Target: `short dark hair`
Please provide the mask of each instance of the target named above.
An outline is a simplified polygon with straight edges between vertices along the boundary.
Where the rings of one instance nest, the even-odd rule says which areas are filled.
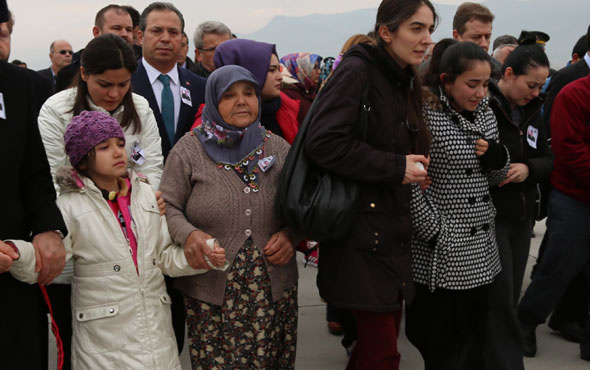
[[[503,45],[518,45],[518,41],[517,38],[511,35],[501,35],[496,38],[493,43],[492,51],[496,50],[499,47]]]
[[[134,28],[139,26],[140,17],[140,13],[133,7],[129,5],[125,5],[123,6],[122,6],[129,14],[131,18],[133,27]]]
[[[123,13],[130,14],[128,10],[126,8],[119,5],[113,4],[109,4],[98,11],[95,18],[95,26],[102,30],[104,25],[105,17],[105,13],[110,10],[115,10],[115,12],[119,13]]]
[[[458,7],[456,11],[455,15],[453,19],[453,30],[456,30],[461,36],[465,31],[465,24],[473,20],[478,20],[484,23],[492,23],[495,17],[493,13],[486,7],[480,4],[471,2],[465,2]]]
[[[117,35],[111,34],[103,34],[93,39],[88,43],[81,56],[80,63],[87,75],[101,74],[108,70],[126,68],[131,74],[137,69],[137,60],[133,50],[125,40]],[[141,123],[133,101],[131,86],[121,102],[124,108],[121,125],[124,130],[129,126],[133,124],[133,133],[141,133]],[[88,87],[86,82],[82,78],[78,78],[78,87],[74,105],[72,109],[73,115],[77,115],[85,110],[89,111],[92,110],[88,103]]]
[[[6,22],[7,24],[7,28],[10,34],[12,34],[13,29],[15,22],[14,16],[10,10],[8,10],[8,18]]]
[[[529,68],[545,67],[549,68],[551,66],[543,48],[535,43],[528,44],[519,46],[512,51],[505,60],[502,70],[502,74],[505,72],[506,68],[511,67],[515,75],[522,75],[527,74]]]
[[[171,11],[177,14],[181,22],[181,32],[184,32],[185,22],[182,14],[172,3],[166,2],[155,2],[148,5],[143,11],[140,18],[139,26],[142,31],[145,31],[147,24],[147,18],[149,14],[153,11]]]

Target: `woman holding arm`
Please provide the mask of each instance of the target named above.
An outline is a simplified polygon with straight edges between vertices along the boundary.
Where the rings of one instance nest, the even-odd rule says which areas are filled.
[[[206,101],[201,124],[184,136],[175,146],[168,157],[161,185],[167,204],[166,216],[172,238],[175,242],[185,245],[185,253],[190,257],[196,250],[207,251],[206,240],[216,238],[225,250],[230,266],[226,271],[211,271],[203,275],[177,279],[177,286],[184,294],[192,365],[194,369],[232,368],[253,369],[294,369],[297,322],[297,270],[293,235],[279,223],[274,212],[274,202],[277,184],[289,147],[286,141],[263,128],[260,122],[261,91],[254,75],[240,66],[227,66],[216,69],[207,80]]]

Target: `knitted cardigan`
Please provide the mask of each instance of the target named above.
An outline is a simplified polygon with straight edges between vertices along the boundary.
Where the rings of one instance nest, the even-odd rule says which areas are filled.
[[[259,171],[259,191],[254,191],[241,180],[232,168],[227,169],[212,161],[206,153],[196,136],[191,131],[178,141],[168,156],[160,188],[167,203],[166,216],[171,236],[175,242],[183,245],[191,232],[199,229],[217,239],[226,252],[226,257],[231,267],[235,257],[249,236],[263,256],[262,250],[273,234],[281,230],[281,225],[275,214],[274,201],[279,177],[290,146],[281,138],[273,134],[264,144],[262,157],[274,156],[277,162],[265,172]],[[216,305],[222,305],[229,267],[226,271],[211,271],[200,276],[184,277],[177,279],[176,287],[191,297]],[[276,301],[282,297],[283,291],[297,285],[298,273],[295,258],[292,258],[285,266],[272,265],[265,259],[267,269],[271,282],[273,300]]]

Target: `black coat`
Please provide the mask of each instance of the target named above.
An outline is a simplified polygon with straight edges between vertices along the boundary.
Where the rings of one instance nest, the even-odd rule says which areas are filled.
[[[529,170],[529,175],[523,183],[510,183],[500,187],[495,186],[490,190],[498,216],[519,221],[532,220],[537,214],[536,194],[537,188],[537,183],[544,183],[548,181],[553,167],[553,157],[547,141],[547,134],[543,118],[541,114],[541,107],[544,100],[542,96],[533,100],[523,107],[523,116],[519,127],[512,120],[510,104],[503,95],[496,84],[490,83],[490,90],[491,96],[490,105],[497,119],[501,143],[508,149],[511,163],[523,163],[527,165]],[[537,148],[533,148],[527,141],[527,132],[529,125],[538,130]]]
[[[55,81],[52,71],[50,66],[49,68],[43,69],[36,72],[45,78],[50,82],[51,86],[51,91],[52,93],[55,92]]]
[[[405,175],[406,158],[412,143],[412,134],[405,123],[407,94],[412,83],[412,75],[409,70],[402,70],[388,55],[376,48],[362,45],[347,54],[318,97],[318,110],[310,124],[308,135],[305,142],[305,150],[310,159],[326,170],[341,176],[357,180],[360,187],[356,221],[347,236],[338,241],[321,243],[319,269],[317,281],[321,297],[334,306],[350,309],[382,312],[400,310],[400,296],[411,301],[413,297],[410,244],[412,226],[409,208],[410,186],[401,184]],[[366,142],[360,141],[355,125],[360,116],[360,103],[362,93],[370,78],[371,82],[369,97],[371,105]],[[370,60],[368,68],[364,59]],[[354,53],[362,53],[362,58]]]
[[[0,131],[3,142],[0,148],[0,165],[3,181],[0,182],[0,191],[4,194],[3,211],[0,217],[0,240],[12,238],[30,240],[30,236],[50,230],[62,230],[65,234],[66,228],[60,212],[55,203],[55,192],[46,156],[37,125],[37,116],[40,106],[39,97],[45,95],[32,75],[42,79],[48,89],[49,83],[35,73],[0,61],[0,92],[3,98],[3,107],[6,113],[6,119],[0,118]],[[0,335],[0,352],[3,368],[24,368],[29,369],[48,368],[41,354],[47,351],[47,325],[46,316],[38,303],[39,292],[38,287],[18,282],[8,272],[0,274],[0,289],[2,296],[0,307],[0,325],[3,333],[22,333],[22,335]],[[45,343],[41,338],[45,332]]]
[[[196,62],[190,67],[188,66],[188,62],[186,68],[195,74],[199,76],[207,79],[212,72],[208,71],[202,64],[201,62]]]

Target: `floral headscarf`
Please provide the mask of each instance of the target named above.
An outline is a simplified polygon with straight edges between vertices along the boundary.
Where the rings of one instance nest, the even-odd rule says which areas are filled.
[[[284,65],[285,65],[293,77],[301,83],[305,90],[312,91],[316,88],[316,84],[311,80],[311,76],[314,69],[315,65],[321,63],[322,57],[316,54],[305,52],[303,53],[293,53],[286,55],[279,60]]]

